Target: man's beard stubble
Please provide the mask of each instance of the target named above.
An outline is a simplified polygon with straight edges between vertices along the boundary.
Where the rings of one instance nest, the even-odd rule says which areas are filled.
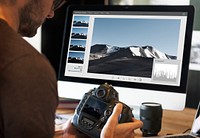
[[[41,12],[42,12],[41,4],[38,2],[42,0],[32,0],[24,6],[20,11],[19,16],[20,14],[19,21],[19,26],[18,33],[22,36],[28,37],[32,37],[36,35],[38,27],[42,25],[41,24],[45,21],[39,20],[41,18],[37,18],[39,17]]]

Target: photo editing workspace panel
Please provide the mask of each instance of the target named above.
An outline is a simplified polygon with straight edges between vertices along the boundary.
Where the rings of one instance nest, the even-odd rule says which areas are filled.
[[[190,6],[70,6],[67,11],[63,42],[58,84],[59,96],[64,97],[79,99],[88,91],[106,82],[112,85],[119,92],[119,100],[131,106],[140,106],[142,102],[156,102],[161,103],[164,109],[181,110],[185,107],[185,103],[188,71],[190,52],[194,8]]]

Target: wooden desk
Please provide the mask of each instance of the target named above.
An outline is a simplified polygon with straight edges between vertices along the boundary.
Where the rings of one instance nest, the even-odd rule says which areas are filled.
[[[160,132],[159,131],[159,135],[163,135],[172,134],[182,133],[188,129],[191,129],[193,120],[195,115],[196,111],[195,109],[187,108],[186,108],[182,111],[177,111],[165,110],[163,111],[162,124],[162,128]],[[142,137],[142,131],[141,133],[140,129],[138,129],[135,131],[136,135],[135,137]],[[59,113],[73,113],[73,110],[58,110]],[[58,134],[57,136],[56,134],[54,138],[59,138],[61,134]]]
[[[186,108],[182,111],[178,111],[164,110],[163,112],[162,123],[162,127],[160,133],[159,131],[159,135],[163,135],[172,134],[182,133],[187,130],[190,129],[191,129],[193,121],[196,111],[195,109],[187,108]],[[136,133],[136,137],[141,137],[142,132],[139,130],[137,130]]]

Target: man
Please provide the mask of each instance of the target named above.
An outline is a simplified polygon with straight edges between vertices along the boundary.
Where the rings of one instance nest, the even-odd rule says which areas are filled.
[[[35,35],[39,26],[44,22],[46,18],[52,18],[54,15],[54,11],[62,5],[64,1],[62,0],[0,0],[0,78],[0,138],[52,138],[54,135],[54,123],[55,111],[58,103],[57,82],[55,73],[49,62],[28,43],[20,36],[31,37]],[[103,138],[124,137],[133,137],[134,133],[133,130],[142,126],[142,122],[137,120],[131,123],[118,124],[118,117],[122,109],[121,103],[115,107],[115,110],[109,119],[102,131],[101,136]],[[84,136],[75,129],[69,121],[65,131],[64,138],[80,138]]]

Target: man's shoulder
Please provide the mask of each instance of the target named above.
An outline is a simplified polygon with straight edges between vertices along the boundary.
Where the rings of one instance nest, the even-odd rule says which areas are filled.
[[[38,63],[42,63],[45,67],[45,64],[48,64],[48,61],[34,48],[16,32],[12,30],[9,26],[4,23],[1,22],[1,19],[0,22],[0,43],[0,60],[1,62],[0,67],[0,71],[12,64],[14,64],[17,62],[23,62],[23,60],[29,60],[29,64],[30,64],[36,60],[37,60]],[[30,66],[34,66],[34,64],[33,64]],[[26,66],[25,64],[24,66]]]

